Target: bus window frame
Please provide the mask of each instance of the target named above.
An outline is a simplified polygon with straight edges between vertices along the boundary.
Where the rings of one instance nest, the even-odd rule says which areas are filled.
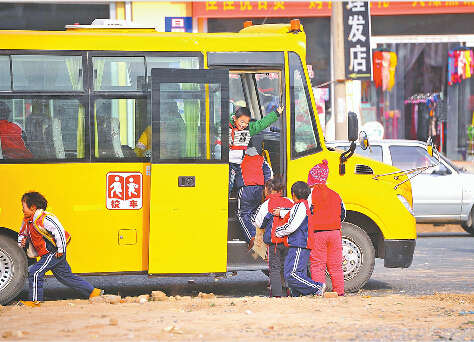
[[[95,157],[95,135],[94,122],[93,118],[95,101],[98,99],[147,99],[147,109],[150,114],[150,125],[152,125],[152,104],[151,99],[152,89],[148,82],[148,67],[146,57],[193,57],[198,58],[199,68],[202,68],[204,61],[204,57],[202,53],[197,51],[178,51],[174,52],[166,51],[119,51],[115,50],[107,51],[102,51],[92,50],[87,52],[88,58],[87,57],[88,66],[87,70],[88,76],[88,82],[87,86],[90,91],[90,125],[89,129],[90,133],[90,158],[92,163],[102,162],[113,163],[134,162],[151,163],[151,157],[125,157],[121,158]],[[145,65],[145,84],[144,89],[140,91],[136,90],[107,90],[105,91],[93,89],[93,66],[92,57],[143,57]],[[195,71],[200,69],[191,69]],[[151,72],[150,74],[150,82],[151,80]]]
[[[0,55],[5,55],[9,56],[10,64],[10,90],[0,90],[0,95],[5,94],[31,94],[64,95],[89,94],[86,88],[87,82],[87,57],[88,51],[80,50],[30,50],[32,49],[14,50],[0,50]],[[81,91],[58,91],[57,90],[53,91],[49,90],[45,91],[37,90],[13,90],[13,70],[12,55],[30,55],[39,56],[43,55],[64,56],[82,56],[82,78],[83,86]]]
[[[313,107],[307,81],[307,70],[304,69],[302,60],[298,53],[294,51],[288,51],[289,85],[290,107],[290,128],[291,134],[290,145],[290,154],[291,160],[295,160],[307,156],[315,154],[323,150],[321,144],[320,137],[319,135]],[[302,81],[308,106],[313,131],[317,145],[315,148],[309,149],[302,152],[296,152],[295,147],[295,108],[296,110],[294,91],[294,71],[300,67],[302,69],[304,77]],[[292,65],[290,59],[290,54],[294,54],[298,58],[299,66]]]
[[[88,111],[89,107],[89,100],[86,94],[80,96],[74,95],[38,93],[4,94],[0,93],[0,101],[4,99],[32,99],[30,98],[49,100],[53,99],[60,100],[77,100],[79,104],[82,104],[85,113],[84,118],[84,158],[66,158],[62,159],[56,158],[41,158],[19,159],[0,159],[0,164],[47,164],[70,163],[82,163],[91,162],[90,158],[89,119]]]
[[[154,164],[215,164],[229,164],[229,148],[228,144],[222,143],[221,159],[193,159],[189,158],[169,159],[160,159],[160,139],[153,139],[153,125],[159,125],[160,115],[159,111],[156,117],[157,120],[153,121],[153,112],[152,115],[152,151],[151,163]],[[221,85],[221,95],[220,100],[222,109],[227,112],[226,116],[221,114],[221,141],[225,142],[229,140],[228,119],[229,115],[228,111],[229,105],[229,84],[228,79],[230,72],[227,68],[227,84],[223,84],[218,78],[217,83]],[[162,83],[186,83],[209,84],[213,83],[214,78],[208,77],[208,72],[213,70],[200,68],[201,69],[177,69],[180,70],[192,70],[195,74],[191,76],[185,75],[178,75],[181,77],[179,81],[169,82],[159,82]],[[155,106],[160,106],[160,96],[155,103]],[[223,96],[225,92],[227,86],[227,95]],[[160,92],[156,88],[151,90]],[[204,109],[205,114],[208,109]],[[200,118],[205,120],[206,113],[204,118]],[[152,100],[152,108],[154,104]],[[153,152],[156,148],[157,152]],[[207,140],[210,137],[206,137]]]

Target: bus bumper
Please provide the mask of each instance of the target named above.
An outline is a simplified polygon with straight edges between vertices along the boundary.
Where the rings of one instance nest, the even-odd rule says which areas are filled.
[[[412,239],[411,240],[405,239],[403,240],[384,240],[384,266],[388,268],[408,268],[412,264],[414,251],[415,250],[416,240]]]

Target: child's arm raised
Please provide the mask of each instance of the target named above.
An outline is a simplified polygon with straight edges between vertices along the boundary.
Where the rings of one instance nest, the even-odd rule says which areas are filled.
[[[290,234],[297,230],[307,216],[306,209],[305,205],[301,201],[293,207],[290,212],[290,217],[287,223],[282,226],[276,228],[275,236],[282,237]]]

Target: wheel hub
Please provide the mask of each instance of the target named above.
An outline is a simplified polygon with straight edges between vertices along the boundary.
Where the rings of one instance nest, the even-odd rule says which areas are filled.
[[[344,275],[344,279],[347,280],[352,279],[358,272],[362,264],[362,253],[359,247],[354,242],[350,240],[343,236],[342,241],[342,246],[343,254],[342,267]]]
[[[0,248],[0,291],[4,289],[10,282],[12,278],[13,274],[13,262],[11,258],[4,250]]]

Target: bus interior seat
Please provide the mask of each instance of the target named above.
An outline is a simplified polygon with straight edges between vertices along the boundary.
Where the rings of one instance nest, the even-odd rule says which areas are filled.
[[[113,149],[115,156],[116,157],[123,158],[124,156],[120,140],[120,123],[118,118],[112,118],[111,121],[111,132]]]
[[[27,147],[36,159],[50,159],[56,157],[52,128],[52,121],[50,116],[42,114],[31,114],[26,119],[25,128],[27,139]]]
[[[54,148],[56,158],[60,159],[64,159],[65,158],[65,154],[62,136],[61,127],[61,121],[57,118],[53,118],[51,122],[51,129],[47,129],[46,131],[46,135],[48,140],[52,140]]]
[[[110,114],[105,114],[99,115],[99,112],[96,117],[97,119],[97,135],[99,150],[99,158],[123,157],[123,154],[120,141],[120,121],[116,118],[112,118]]]

